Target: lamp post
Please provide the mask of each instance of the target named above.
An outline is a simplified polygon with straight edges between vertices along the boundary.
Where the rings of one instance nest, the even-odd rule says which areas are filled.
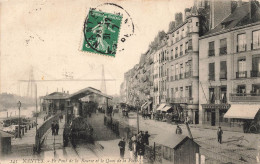
[[[20,129],[20,114],[21,102],[19,100],[17,104],[19,110],[19,114],[18,123],[18,138],[21,138]]]

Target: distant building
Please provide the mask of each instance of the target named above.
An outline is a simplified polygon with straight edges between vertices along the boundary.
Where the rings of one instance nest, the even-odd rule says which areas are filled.
[[[168,61],[164,63],[166,67],[162,75],[164,75],[164,79],[166,83],[166,86],[163,82],[163,91],[165,92],[166,102],[172,104],[182,112],[184,118],[189,117],[191,122],[195,124],[199,124],[199,114],[198,85],[198,62],[199,54],[198,50],[199,46],[198,44],[199,36],[199,18],[197,14],[193,8],[192,13],[189,13],[184,22],[168,33],[168,40],[167,49],[165,55],[167,55],[160,60],[164,61]]]
[[[260,13],[258,1],[251,1],[247,3],[239,4],[235,10],[229,16],[224,19],[214,28],[199,39],[199,77],[200,83],[199,90],[200,116],[201,123],[212,127],[217,126],[229,127],[230,130],[241,131],[246,130],[250,124],[260,118],[256,116],[260,106]],[[250,112],[252,114],[249,119]]]

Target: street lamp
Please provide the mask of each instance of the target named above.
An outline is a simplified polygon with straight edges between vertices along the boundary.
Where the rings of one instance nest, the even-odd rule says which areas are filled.
[[[19,114],[18,125],[18,137],[21,138],[20,127],[20,114],[21,102],[19,100],[17,104],[19,110]]]

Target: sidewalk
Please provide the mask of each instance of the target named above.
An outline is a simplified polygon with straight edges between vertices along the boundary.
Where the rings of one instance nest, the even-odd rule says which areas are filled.
[[[27,130],[27,133],[23,133],[25,134],[19,138],[12,138],[11,141],[12,149],[12,153],[6,158],[10,157],[15,158],[28,157],[32,157],[34,156],[33,151],[33,146],[35,143],[36,126],[35,126],[29,130]],[[43,117],[38,117],[37,119],[38,127],[43,124],[44,120]]]

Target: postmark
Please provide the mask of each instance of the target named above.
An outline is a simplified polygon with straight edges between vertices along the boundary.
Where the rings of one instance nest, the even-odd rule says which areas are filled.
[[[112,56],[114,57],[116,53],[118,40],[119,38],[120,27],[122,19],[122,15],[118,14],[106,13],[107,12],[98,11],[94,9],[90,9],[86,20],[84,26],[84,39],[82,47],[82,51],[86,51],[105,55]]]

